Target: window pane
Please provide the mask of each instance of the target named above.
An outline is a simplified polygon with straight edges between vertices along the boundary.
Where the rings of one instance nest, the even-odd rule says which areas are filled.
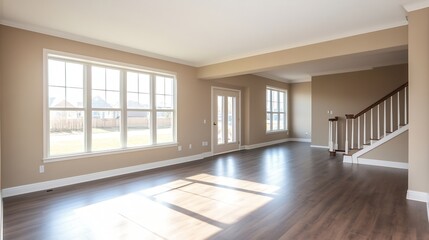
[[[287,129],[285,127],[285,114],[280,114],[279,117],[279,130],[283,130]]]
[[[49,87],[49,94],[48,92],[49,97],[48,102],[49,100],[49,107],[56,108],[64,108],[65,106],[65,88],[63,87]]]
[[[228,97],[228,111],[227,109],[228,115],[228,120],[227,118],[228,123],[227,127],[228,135],[228,143],[231,143],[236,142],[236,101],[236,97]]]
[[[83,88],[84,70],[83,66],[82,64],[72,63],[68,63],[70,62],[66,63],[66,83],[67,87]]]
[[[107,105],[111,107],[112,108],[119,108],[120,106],[120,93],[115,91],[106,91],[106,101]]]
[[[279,92],[279,112],[284,112],[285,110],[285,96],[284,92]]]
[[[84,111],[59,111],[51,110],[50,113],[50,136],[49,134],[50,144],[49,155],[51,156],[71,154],[77,153],[81,153],[85,151],[84,142],[85,144],[84,135]]]
[[[110,90],[119,91],[120,89],[120,72],[119,70],[111,69],[106,69],[106,90]]]
[[[268,113],[266,115],[266,129],[267,131],[271,131],[272,130],[271,127],[271,115],[272,114]]]
[[[79,88],[67,88],[66,93],[67,98],[66,107],[75,108],[79,108],[83,107],[83,89]]]
[[[217,138],[218,140],[217,144],[223,144],[225,143],[224,134],[224,97],[222,96],[218,96],[217,101],[217,118],[218,116],[217,123],[217,133],[218,137]]]
[[[151,137],[151,132],[150,125],[151,127],[150,118],[150,112],[138,111],[129,111],[127,117],[127,125],[128,129],[127,136],[127,147],[134,147],[148,145],[152,144]]]
[[[272,129],[273,131],[278,130],[278,118],[279,118],[278,114],[272,114]]]
[[[139,104],[139,94],[137,93],[132,93],[128,92],[127,95],[127,104],[128,108],[140,108],[141,106]]]
[[[92,151],[100,151],[104,150],[117,149],[122,147],[121,143],[120,132],[120,111],[93,111],[92,116]]]
[[[131,72],[127,72],[127,91],[130,92],[138,92],[138,77],[137,73]]]
[[[165,92],[164,84],[165,80],[164,82],[164,77],[160,76],[156,76],[156,93],[159,94],[164,94]]]
[[[106,88],[105,81],[106,80],[105,75],[105,68],[97,67],[93,66],[91,71],[92,73],[92,89],[98,89],[103,90]]]
[[[267,89],[266,92],[266,106],[267,112],[270,112],[271,110],[271,91]]]
[[[150,75],[146,74],[139,74],[139,92],[142,93],[150,93]]]
[[[107,108],[111,107],[107,104],[105,97],[106,99],[105,92],[106,91],[98,90],[93,90],[92,93],[92,107],[95,108]]]
[[[169,95],[173,95],[173,79],[171,78],[165,78],[165,94]]]
[[[156,122],[157,128],[157,143],[164,143],[173,142],[174,140],[174,132],[173,125],[174,121],[173,116],[173,112],[157,112],[157,118]]]
[[[48,84],[51,86],[65,86],[65,63],[66,62],[49,59],[48,62]]]
[[[141,94],[137,95],[139,96],[139,106],[143,108],[148,109],[150,108],[150,95],[148,94]]]

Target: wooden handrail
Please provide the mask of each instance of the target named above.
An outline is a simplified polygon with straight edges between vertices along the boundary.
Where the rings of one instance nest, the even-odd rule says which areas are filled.
[[[349,114],[345,115],[354,116],[351,118],[355,119],[375,107],[395,94],[403,89],[408,86],[408,82],[406,82],[406,83],[397,88],[388,94],[371,105],[360,112],[354,115],[353,114]]]

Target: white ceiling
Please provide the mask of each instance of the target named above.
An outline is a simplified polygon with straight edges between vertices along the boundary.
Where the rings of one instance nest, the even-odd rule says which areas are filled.
[[[407,24],[404,5],[419,4],[421,0],[272,0],[265,1],[256,0],[121,0],[0,0],[0,16],[2,24],[8,25],[129,51],[195,66],[200,66],[309,44]],[[281,75],[281,79],[287,79],[283,72],[270,72],[274,75]],[[315,67],[315,71],[325,71],[323,67]],[[357,66],[348,65],[342,67],[351,69]],[[301,70],[301,75],[311,73]],[[301,77],[287,76],[293,80]],[[327,67],[328,71],[340,70]]]

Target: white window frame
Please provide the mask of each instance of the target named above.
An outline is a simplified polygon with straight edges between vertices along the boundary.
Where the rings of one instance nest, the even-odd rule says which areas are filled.
[[[123,152],[140,151],[150,149],[177,146],[177,82],[176,73],[172,72],[119,62],[52,50],[47,49],[43,49],[43,147],[43,162],[51,162],[106,155]],[[48,60],[53,58],[84,64],[84,84],[83,88],[84,94],[84,107],[77,109],[84,112],[85,116],[84,125],[84,139],[85,151],[82,153],[78,153],[63,155],[58,155],[50,156],[50,110],[77,110],[74,108],[50,108],[48,98],[49,89],[48,76]],[[90,78],[90,72],[88,69],[92,66],[98,66],[120,70],[120,107],[116,108],[106,109],[92,108],[91,94],[92,92]],[[92,139],[92,110],[109,111],[120,111],[121,117],[120,131],[121,139],[121,148],[101,151],[90,151]],[[151,79],[151,91],[150,95],[151,101],[151,105],[150,109],[135,109],[127,107],[127,98],[126,71],[149,74]],[[128,111],[146,111],[150,112],[151,118],[151,132],[152,144],[135,147],[127,147],[127,117]],[[173,109],[156,109],[155,76],[161,76],[168,77],[173,79]],[[156,143],[156,112],[167,112],[173,113],[173,141],[166,143]]]
[[[283,105],[284,112],[281,112],[279,106],[277,107],[278,111],[273,112],[273,101],[271,96],[270,101],[270,111],[268,111],[267,100],[267,96],[265,96],[265,105],[266,109],[265,113],[265,127],[266,125],[267,119],[267,115],[270,114],[270,120],[271,118],[270,124],[270,128],[266,128],[266,132],[267,134],[272,133],[287,132],[288,130],[288,120],[287,122],[288,116],[288,107],[287,109],[288,103],[288,93],[286,89],[277,88],[277,87],[266,86],[265,93],[266,95],[268,90],[273,91],[280,92],[278,93],[283,92],[284,94],[284,107]],[[280,129],[280,119],[278,122],[278,126],[277,130],[273,130],[273,114],[281,114],[279,113],[284,113],[285,117],[284,118],[284,129]]]

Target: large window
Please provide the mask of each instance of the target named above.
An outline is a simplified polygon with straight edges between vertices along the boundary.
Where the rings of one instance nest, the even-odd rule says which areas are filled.
[[[45,158],[51,158],[132,148],[145,147],[176,142],[176,111],[175,76],[170,74],[156,72],[118,64],[113,64],[97,60],[73,57],[50,53],[46,53],[46,93],[45,105],[47,110],[45,117]]]
[[[287,131],[287,113],[286,109],[287,103],[286,98],[287,100],[287,94],[286,90],[273,88],[271,87],[267,87],[266,92],[266,131],[268,132]]]

